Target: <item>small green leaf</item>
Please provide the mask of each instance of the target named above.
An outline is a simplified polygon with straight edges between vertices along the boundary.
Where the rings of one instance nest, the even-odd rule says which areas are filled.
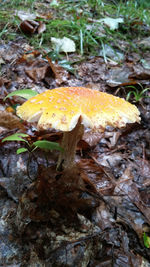
[[[70,62],[66,60],[60,60],[62,61],[58,61],[58,65],[59,64],[64,68],[69,71],[73,73],[75,72],[75,68],[72,67]]]
[[[147,235],[144,231],[143,237],[144,243],[144,244],[146,248],[150,248],[150,237],[148,236]]]
[[[23,137],[28,137],[30,135],[23,133],[15,133],[14,135],[20,136]]]
[[[45,140],[40,140],[42,141],[37,141],[33,143],[33,145],[39,148],[49,150],[56,150],[63,151],[63,150],[58,143],[54,142],[52,142]]]
[[[28,149],[23,147],[18,149],[17,149],[16,153],[19,154],[23,153],[28,151]]]
[[[29,143],[27,141],[20,137],[28,137],[28,135],[23,133],[16,133],[14,134],[9,136],[3,139],[2,142],[9,141],[21,141]]]
[[[12,96],[17,96],[15,95],[22,97],[26,99],[30,99],[32,97],[37,95],[38,93],[35,91],[31,89],[24,89],[22,90],[17,90],[7,95],[4,99],[4,101],[8,98]]]

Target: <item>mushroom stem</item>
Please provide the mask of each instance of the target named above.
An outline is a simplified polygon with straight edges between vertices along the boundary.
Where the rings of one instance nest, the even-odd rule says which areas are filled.
[[[68,169],[72,168],[75,163],[75,156],[76,148],[78,143],[82,138],[84,131],[84,127],[82,123],[81,125],[81,118],[79,118],[78,122],[73,130],[68,132],[64,132],[63,135],[61,146],[64,149],[62,150],[64,151],[60,152],[57,165],[57,170]]]

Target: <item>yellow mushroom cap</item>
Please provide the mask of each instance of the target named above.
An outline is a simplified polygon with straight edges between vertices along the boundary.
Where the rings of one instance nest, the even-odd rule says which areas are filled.
[[[120,127],[124,127],[128,123],[140,122],[139,112],[136,106],[131,104],[123,99],[106,93],[82,87],[61,87],[50,90],[45,91],[45,92],[31,98],[22,105],[17,108],[17,115],[23,119],[29,122],[38,122],[38,128],[43,129],[55,128],[55,129],[63,131],[71,131],[76,125],[78,121],[79,117],[81,117],[81,123],[86,127],[99,130],[104,129],[108,125],[120,128]]]

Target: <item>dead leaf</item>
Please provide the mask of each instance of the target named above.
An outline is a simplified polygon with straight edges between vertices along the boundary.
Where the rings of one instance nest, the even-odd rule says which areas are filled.
[[[98,20],[107,26],[112,30],[114,30],[118,29],[119,25],[119,24],[124,22],[124,19],[122,18],[115,18],[108,17],[104,18],[100,20]]]
[[[129,76],[129,78],[134,78],[144,80],[145,78],[145,80],[150,78],[150,70],[149,68],[145,68],[141,65],[139,64],[137,64],[133,66],[133,74],[132,72]]]
[[[101,201],[99,207],[97,207],[93,214],[92,218],[96,224],[97,225],[103,230],[101,231],[103,231],[109,227],[110,229],[112,226],[112,225],[115,221],[114,217],[113,219],[113,214],[111,214],[108,207],[106,203]]]
[[[39,21],[29,20],[24,20],[20,25],[20,29],[26,34],[30,34],[37,33],[39,34],[45,31],[46,29],[46,25],[40,21],[38,22]]]
[[[74,52],[76,51],[76,49],[74,41],[66,37],[61,38],[63,39],[52,37],[51,38],[51,42],[54,50],[67,53]]]
[[[130,201],[138,208],[140,212],[144,215],[147,222],[148,223],[150,223],[150,207],[148,207],[142,202],[138,189],[137,185],[133,182],[133,178],[130,167],[126,169],[122,176],[123,177],[120,177],[117,183],[115,188],[114,193],[122,195],[122,194],[129,198]]]
[[[130,78],[133,72],[132,73],[132,68],[126,65],[122,66],[124,67],[115,67],[110,69],[107,76],[107,80],[106,81],[109,86],[114,87],[122,85],[122,86],[125,85],[132,84],[132,79]]]
[[[78,75],[87,83],[92,82],[94,83],[102,81],[107,79],[107,68],[105,63],[104,65],[104,62],[103,58],[99,57],[96,57],[91,60],[84,62],[78,67]]]
[[[149,160],[144,159],[140,158],[142,159],[137,159],[136,162],[137,165],[139,170],[140,175],[144,178],[146,178],[150,180],[150,164]]]
[[[20,64],[24,63],[31,62],[31,60],[33,60],[39,56],[40,56],[40,52],[37,50],[33,50],[32,52],[26,53],[22,55],[22,56],[17,59],[16,64]]]
[[[118,62],[120,62],[124,60],[124,54],[120,51],[117,49],[110,46],[106,44],[103,46],[103,49],[101,49],[99,55],[105,57],[107,61],[107,57],[112,60]]]
[[[38,34],[39,34],[43,33],[46,29],[46,24],[40,21],[39,24],[38,30],[37,28]]]
[[[96,132],[91,130],[89,131],[84,132],[84,136],[83,134],[82,140],[86,142],[88,145],[88,146],[92,147],[97,145],[101,139],[103,135],[104,134],[98,131]]]
[[[88,179],[93,185],[99,193],[105,195],[105,194],[109,194],[113,191],[114,185],[111,181],[109,175],[99,163],[98,165],[97,162],[90,159],[83,159],[78,162],[79,167],[82,171],[81,170],[81,175],[83,179]]]
[[[58,62],[52,63],[52,60],[48,57],[46,57],[53,72],[55,76],[56,82],[59,85],[65,82],[66,82],[69,77],[69,74],[67,70],[66,70],[57,63]]]
[[[114,168],[116,165],[120,163],[123,157],[122,157],[121,153],[113,153],[111,154],[107,154],[99,156],[97,160],[98,160],[98,161],[102,166]]]
[[[18,10],[20,11],[16,11],[15,15],[16,15],[23,21],[28,20],[32,20],[36,19],[36,15],[37,16],[35,13],[31,13],[24,10]]]
[[[5,78],[0,77],[0,87],[4,85],[5,84],[10,82],[11,81]]]
[[[114,131],[113,133],[112,131],[112,137],[109,137],[110,143],[109,148],[114,148],[112,147],[116,146],[118,140],[121,134],[122,133],[118,131]]]
[[[42,80],[47,76],[45,75],[52,75],[52,71],[50,69],[48,65],[45,61],[41,59],[39,59],[29,62],[27,67],[25,67],[25,73],[32,79],[37,82],[37,81],[41,81]]]
[[[106,241],[106,246],[102,248],[102,249],[99,260],[100,265],[97,266],[111,266],[112,264],[112,260],[109,265],[109,260],[111,256],[112,250],[113,247],[113,263],[115,267],[134,267],[141,266],[142,262],[142,257],[140,256],[135,255],[135,254],[132,250],[131,251],[129,246],[130,244],[130,240],[128,236],[127,232],[124,231],[123,228],[117,227],[112,227],[110,231],[105,230],[103,234],[102,235],[102,239],[105,243]],[[98,265],[93,265],[96,266]]]
[[[23,130],[24,128],[23,124],[21,123],[19,118],[11,113],[6,111],[1,111],[0,114],[0,126],[10,130],[13,129],[18,128]]]
[[[27,34],[31,34],[35,33],[38,28],[39,24],[39,23],[34,21],[24,20],[20,25],[20,29],[21,29],[23,33]]]

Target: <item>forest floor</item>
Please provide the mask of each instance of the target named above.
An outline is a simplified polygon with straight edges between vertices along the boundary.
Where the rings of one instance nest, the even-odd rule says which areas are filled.
[[[65,1],[35,1],[27,0],[23,2],[18,0],[1,2],[0,20],[0,156],[0,266],[43,266],[102,267],[106,266],[125,267],[150,266],[150,115],[150,11],[147,4],[141,6],[135,0],[124,3],[117,1]],[[18,90],[30,88],[40,93],[60,86],[64,87],[73,86],[81,86],[105,92],[124,98],[137,106],[141,114],[141,123],[131,124],[123,129],[118,129],[108,126],[104,133],[98,134],[87,131],[78,145],[76,156],[77,168],[70,173],[60,173],[56,171],[57,151],[48,153],[39,149],[35,151],[16,154],[16,150],[22,147],[22,142],[2,142],[3,138],[18,132],[28,134],[27,141],[31,144],[38,140],[45,139],[51,141],[60,142],[62,135],[58,132],[39,132],[35,124],[21,121],[16,114],[16,107],[25,101],[22,97],[13,96],[4,100],[7,95]]]

